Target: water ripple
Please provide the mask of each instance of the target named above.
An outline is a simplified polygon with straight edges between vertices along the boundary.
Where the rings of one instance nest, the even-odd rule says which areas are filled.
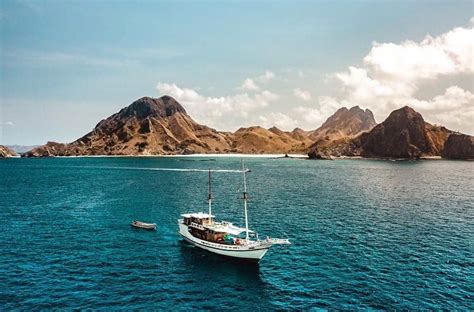
[[[474,310],[474,163],[447,161],[392,162],[380,161],[320,161],[248,159],[250,195],[249,212],[252,225],[264,236],[289,237],[294,244],[286,248],[273,248],[259,266],[233,261],[204,252],[181,241],[176,233],[176,220],[181,212],[206,209],[206,169],[210,165],[202,162],[184,162],[171,158],[58,158],[54,159],[9,159],[0,161],[0,220],[4,225],[0,243],[0,310],[53,310],[62,309],[125,310],[131,309],[178,310],[212,310],[220,307],[245,311],[294,310]],[[220,216],[242,224],[240,175],[221,173],[214,175],[215,211]],[[130,228],[129,222],[135,219],[157,222],[160,226],[155,233]],[[218,159],[211,165],[225,171],[238,170],[240,159]],[[153,170],[153,168],[176,168],[180,170]]]

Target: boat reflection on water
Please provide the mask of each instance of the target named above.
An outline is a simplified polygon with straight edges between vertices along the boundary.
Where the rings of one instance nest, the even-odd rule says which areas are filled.
[[[273,306],[275,291],[275,286],[265,280],[265,276],[259,263],[238,259],[231,257],[225,257],[214,253],[204,252],[199,248],[191,245],[184,241],[180,241],[178,247],[181,254],[177,264],[177,268],[182,275],[186,277],[186,281],[192,285],[198,285],[199,291],[187,296],[183,295],[183,302],[188,302],[192,310],[214,310],[216,306],[225,306],[229,310],[238,309],[241,300],[245,300],[248,305],[254,307],[259,307],[265,301],[267,310],[277,310],[278,307]],[[212,296],[212,302],[203,301],[202,297]]]

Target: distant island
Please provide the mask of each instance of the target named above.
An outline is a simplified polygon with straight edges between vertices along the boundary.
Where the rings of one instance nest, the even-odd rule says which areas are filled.
[[[110,117],[100,121],[92,131],[72,143],[62,143],[50,142],[21,154],[22,157],[39,157],[101,155],[177,155],[201,153],[208,154],[242,153],[247,154],[287,154],[291,153],[306,154],[313,159],[328,159],[345,156],[414,159],[425,157],[438,156],[449,159],[474,159],[474,137],[449,130],[444,127],[428,124],[420,114],[407,106],[392,112],[384,122],[377,124],[370,109],[364,110],[356,106],[349,109],[344,107],[338,110],[317,129],[308,131],[297,128],[292,131],[283,131],[275,127],[267,129],[257,126],[239,129],[234,132],[223,132],[197,123],[187,113],[183,106],[170,96],[163,96],[159,98],[142,97]],[[1,146],[0,157],[14,156],[15,152]]]

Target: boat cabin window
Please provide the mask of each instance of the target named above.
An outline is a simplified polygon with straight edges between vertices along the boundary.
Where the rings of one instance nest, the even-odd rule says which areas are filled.
[[[202,224],[201,222],[201,224],[208,225],[206,224],[210,224],[210,219],[208,218],[203,218],[205,219],[201,219]]]

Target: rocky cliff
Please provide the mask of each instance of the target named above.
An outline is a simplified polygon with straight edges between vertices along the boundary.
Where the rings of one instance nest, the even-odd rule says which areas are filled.
[[[368,132],[359,135],[351,139],[343,139],[336,141],[329,145],[321,147],[317,150],[320,155],[327,156],[356,156],[369,157],[392,158],[404,158],[411,159],[426,156],[439,156],[443,149],[448,136],[453,132],[445,128],[426,123],[420,113],[405,105],[403,108],[393,111],[384,122],[380,123]]]
[[[438,141],[438,135],[434,134],[437,129],[426,123],[421,115],[406,105],[404,108],[393,111],[385,121],[378,125],[371,131],[365,134],[360,137],[360,144],[362,148],[362,156],[367,157],[411,158],[418,158],[422,156],[430,156],[439,155],[443,143],[437,144],[439,141],[444,142],[444,138]],[[439,134],[444,134],[440,130]]]
[[[317,129],[308,133],[309,138],[313,140],[314,143],[310,146],[308,154],[310,158],[319,159],[327,159],[332,157],[330,156],[339,156],[342,154],[346,154],[343,150],[349,148],[346,145],[350,140],[364,132],[371,130],[376,124],[373,114],[369,109],[363,110],[358,106],[355,106],[349,109],[345,107],[338,110],[331,116]]]
[[[373,114],[369,109],[363,110],[359,106],[355,106],[349,109],[343,107],[338,110],[332,115],[317,129],[309,132],[309,137],[314,141],[325,141],[330,142],[334,140],[338,140],[342,138],[353,137],[361,133],[372,129],[376,124]]]
[[[453,133],[448,138],[441,153],[444,158],[451,159],[465,159],[474,160],[474,137],[467,135],[463,134]]]

